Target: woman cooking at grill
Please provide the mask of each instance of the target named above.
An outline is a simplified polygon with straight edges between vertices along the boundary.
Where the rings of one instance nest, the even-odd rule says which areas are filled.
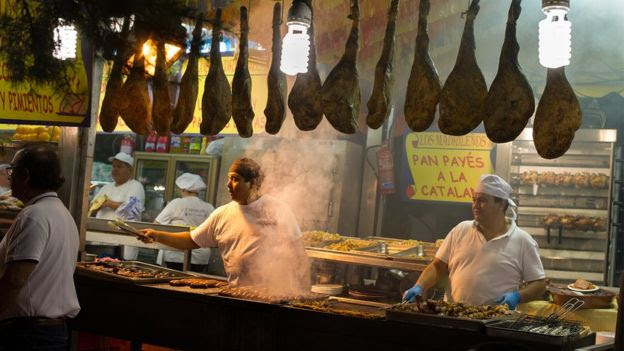
[[[474,305],[495,304],[506,304],[513,310],[519,302],[526,302],[542,297],[546,290],[545,275],[536,243],[528,233],[517,227],[515,218],[506,218],[505,213],[509,205],[516,206],[509,197],[512,190],[511,186],[499,176],[488,174],[483,176],[474,191],[472,208],[474,220],[462,222],[452,229],[437,252],[433,262],[423,271],[415,285],[404,293],[403,301],[413,301],[417,296],[421,295],[436,284],[440,278],[448,274],[449,282],[446,292],[446,300],[454,302],[463,302]]]
[[[177,178],[175,182],[177,187],[181,189],[181,197],[173,200],[161,211],[154,221],[155,223],[171,225],[179,225],[193,227],[197,227],[214,211],[214,207],[210,204],[202,200],[198,196],[200,191],[206,189],[206,185],[198,174],[184,173]],[[191,269],[193,271],[206,273],[210,258],[210,248],[192,250]],[[175,269],[182,270],[183,257],[184,255],[181,251],[160,250],[159,255],[159,262],[161,257],[167,267]]]
[[[149,242],[154,241],[180,249],[195,249],[201,247],[218,247],[222,256],[229,283],[236,285],[259,285],[267,287],[274,287],[282,291],[309,291],[309,265],[306,252],[300,239],[301,233],[294,215],[288,206],[275,198],[259,193],[264,177],[263,171],[253,159],[242,158],[233,162],[229,170],[227,184],[232,201],[218,208],[199,226],[190,232],[173,233],[146,229],[142,230],[146,237],[142,241]]]

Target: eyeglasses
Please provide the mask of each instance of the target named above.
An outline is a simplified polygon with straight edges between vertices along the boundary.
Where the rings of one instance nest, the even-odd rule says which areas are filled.
[[[11,177],[14,170],[15,168],[16,170],[17,166],[9,166],[11,167],[6,167],[5,169],[8,177],[10,178]]]

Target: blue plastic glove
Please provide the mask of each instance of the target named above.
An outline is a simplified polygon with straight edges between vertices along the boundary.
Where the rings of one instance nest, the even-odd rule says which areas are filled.
[[[500,298],[495,302],[502,305],[505,304],[510,308],[508,309],[514,310],[521,300],[521,296],[519,292],[517,291],[513,291],[511,292],[506,293]]]
[[[405,291],[403,295],[403,302],[410,302],[414,301],[417,296],[421,296],[423,292],[423,288],[420,285],[416,284],[413,287]]]

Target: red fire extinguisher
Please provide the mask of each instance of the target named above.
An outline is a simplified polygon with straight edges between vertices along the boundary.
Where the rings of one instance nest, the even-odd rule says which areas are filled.
[[[394,170],[392,154],[386,143],[383,143],[377,152],[378,180],[380,194],[385,195],[394,194],[396,190],[395,186],[394,175]]]

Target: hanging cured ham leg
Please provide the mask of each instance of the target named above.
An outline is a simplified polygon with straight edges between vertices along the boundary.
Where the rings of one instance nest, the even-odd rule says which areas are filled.
[[[367,104],[368,109],[367,124],[370,128],[376,129],[380,127],[388,117],[392,107],[392,89],[394,81],[393,75],[396,20],[400,0],[391,0],[388,16],[388,21],[384,38],[382,53],[375,70],[375,77],[372,94]]]
[[[127,79],[122,88],[122,96],[123,102],[120,111],[120,115],[128,127],[134,132],[140,135],[148,135],[152,128],[152,121],[150,99],[149,100],[147,81],[145,77],[144,64],[144,58],[142,49],[145,39],[137,40],[137,47],[133,62],[133,66]]]
[[[106,132],[114,132],[120,115],[119,110],[122,103],[122,93],[123,80],[122,69],[125,62],[129,59],[128,54],[127,41],[129,33],[129,26],[130,20],[127,16],[124,20],[120,36],[121,39],[117,48],[117,54],[114,59],[110,75],[106,86],[105,95],[102,104],[99,117],[99,122],[102,128]]]
[[[200,13],[197,17],[196,23],[193,32],[193,38],[191,43],[191,47],[186,68],[181,80],[178,101],[173,113],[173,119],[171,127],[171,131],[176,134],[180,134],[184,132],[193,119],[198,93],[198,69],[199,49],[201,44],[202,18],[203,14]]]
[[[322,93],[322,83],[316,65],[316,57],[314,15],[314,11],[312,5],[312,1],[306,1],[312,12],[312,19],[309,31],[310,39],[310,50],[308,64],[308,72],[297,74],[296,80],[292,88],[288,98],[288,105],[293,115],[294,121],[297,128],[303,131],[309,131],[314,129],[321,123],[323,116],[323,111],[321,103]]]
[[[455,135],[464,135],[470,132],[482,122],[482,106],[487,94],[487,86],[482,73],[477,63],[475,53],[474,22],[479,10],[479,0],[472,0],[466,15],[466,21],[455,66],[447,79],[441,92],[440,101],[440,117],[438,123],[439,128],[444,134]]]
[[[565,76],[565,71],[564,67],[553,69],[548,69],[546,85],[543,93],[538,105],[533,126],[533,137],[535,146],[537,151],[540,156],[546,159],[553,159],[562,156],[569,148],[573,140],[576,131],[580,128],[582,120],[580,105],[576,96]]]
[[[152,113],[154,128],[159,135],[164,136],[168,135],[170,130],[170,126],[172,119],[172,112],[170,96],[169,97],[168,81],[166,69],[165,45],[164,40],[160,39],[157,44],[157,52],[154,76],[152,82],[153,94]]]
[[[204,93],[202,97],[202,121],[200,127],[201,134],[206,135],[216,135],[221,131],[230,120],[232,113],[232,95],[229,83],[225,75],[222,63],[219,45],[211,45],[210,58],[210,68],[205,82]],[[216,17],[212,34],[212,43],[219,43],[221,35],[221,23],[222,9],[218,8],[216,12]]]
[[[360,107],[361,98],[359,84],[359,77],[357,69],[357,62],[360,14],[359,11],[359,0],[352,0],[351,13],[349,18],[353,21],[351,31],[346,43],[345,53],[337,64],[328,76],[323,85],[322,100],[323,112],[332,126],[337,130],[343,133],[352,134],[356,132],[358,125],[358,118]]]
[[[430,8],[430,0],[421,0],[419,5],[418,32],[416,39],[416,44],[415,55],[408,83],[405,100],[404,111],[406,121],[409,127],[415,131],[424,131],[431,125],[434,119],[437,106],[439,102],[441,89],[438,73],[430,56],[428,51],[429,45],[429,39],[427,31],[427,19]]]
[[[240,7],[240,46],[239,55],[232,83],[232,115],[240,137],[251,137],[253,133],[253,128],[252,123],[255,115],[252,107],[251,98],[251,90],[252,82],[248,67],[248,37],[249,31],[248,12],[246,7]]]
[[[513,141],[524,129],[535,109],[535,103],[532,89],[522,72],[518,60],[519,45],[516,38],[516,23],[521,11],[520,0],[513,0],[510,7],[504,41],[500,56],[498,72],[489,90],[483,109],[484,126],[488,137],[492,142],[503,143]]]
[[[264,112],[266,119],[265,129],[267,133],[272,134],[278,133],[284,121],[286,114],[286,96],[287,86],[286,75],[280,71],[280,66],[281,54],[282,50],[281,45],[281,32],[280,28],[281,20],[281,3],[275,3],[274,5],[272,26],[273,30],[272,45],[272,61],[267,79],[268,89],[268,97],[266,106]]]

